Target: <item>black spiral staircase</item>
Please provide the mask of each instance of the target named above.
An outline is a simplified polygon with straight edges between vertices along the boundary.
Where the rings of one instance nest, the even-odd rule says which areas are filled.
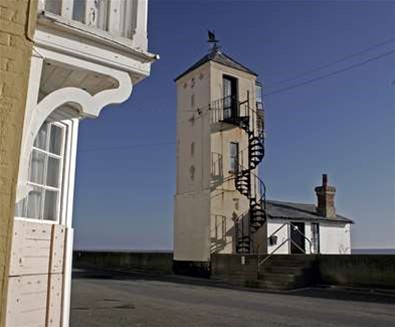
[[[264,118],[262,109],[255,110],[251,108],[249,97],[247,95],[247,100],[241,103],[235,99],[223,99],[216,103],[215,107],[223,111],[222,115],[213,112],[220,117],[214,117],[215,120],[239,126],[242,129],[248,134],[248,148],[239,152],[239,162],[234,181],[236,189],[249,200],[249,210],[237,218],[235,222],[236,236],[236,253],[252,253],[252,236],[266,223],[266,188],[264,182],[253,172],[262,161],[265,155],[264,138]],[[244,151],[247,151],[247,155],[248,159],[245,165],[241,159],[244,158]]]

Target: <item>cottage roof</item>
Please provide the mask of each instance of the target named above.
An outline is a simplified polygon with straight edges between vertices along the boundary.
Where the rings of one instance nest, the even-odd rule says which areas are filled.
[[[219,47],[215,48],[194,64],[184,72],[178,76],[175,80],[176,81],[185,75],[199,67],[207,62],[212,61],[216,62],[223,65],[248,73],[253,75],[258,76],[258,74],[249,69],[221,51]]]
[[[321,216],[317,213],[316,206],[313,204],[298,203],[278,201],[268,200],[266,206],[267,213],[269,219],[279,219],[298,220],[318,222],[339,223],[355,223],[350,219],[340,215],[336,215],[336,217],[330,218]]]

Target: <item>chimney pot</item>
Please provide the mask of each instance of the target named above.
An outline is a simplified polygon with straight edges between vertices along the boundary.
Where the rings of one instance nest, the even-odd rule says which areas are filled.
[[[327,174],[323,174],[322,177],[322,186],[326,187],[328,184],[328,178]]]

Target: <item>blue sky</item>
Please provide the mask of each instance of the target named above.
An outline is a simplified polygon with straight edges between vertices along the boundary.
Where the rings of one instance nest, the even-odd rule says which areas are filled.
[[[321,173],[328,173],[330,183],[337,187],[336,204],[338,212],[355,220],[352,235],[352,243],[355,248],[395,247],[395,57],[393,53],[337,74],[284,91],[271,93],[367,61],[395,49],[394,41],[363,52],[358,55],[295,79],[283,81],[395,37],[395,1],[168,1],[150,0],[149,15],[149,33],[150,51],[161,55],[161,59],[152,66],[152,75],[136,87],[130,100],[123,104],[105,109],[97,120],[83,120],[80,130],[74,218],[76,247],[86,249],[172,249],[172,234],[173,198],[175,190],[175,124],[176,94],[173,79],[207,52],[207,29],[215,30],[225,53],[259,73],[266,95],[264,99],[266,108],[267,150],[261,173],[267,185],[269,199],[315,203],[314,187],[320,183]]]

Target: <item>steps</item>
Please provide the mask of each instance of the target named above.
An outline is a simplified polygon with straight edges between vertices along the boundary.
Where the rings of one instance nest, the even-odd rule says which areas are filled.
[[[315,268],[316,256],[312,255],[272,255],[270,259],[261,266],[258,276],[260,283],[260,287],[271,289],[291,289],[303,287],[310,285],[315,281]]]
[[[287,290],[309,286],[315,282],[316,272],[316,263],[317,257],[314,255],[274,255],[261,267],[259,273],[257,267],[257,260],[256,256],[250,255],[246,256],[245,265],[241,265],[241,255],[235,255],[230,265],[225,266],[219,271],[214,272],[213,279],[221,280],[231,285],[242,287],[248,287],[275,290]]]

